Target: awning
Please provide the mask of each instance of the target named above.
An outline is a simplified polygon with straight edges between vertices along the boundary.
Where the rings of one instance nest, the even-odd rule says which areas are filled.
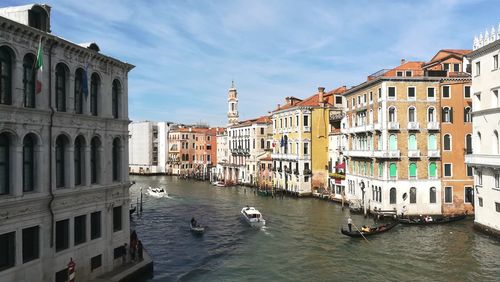
[[[337,169],[345,169],[345,163],[341,163],[336,166],[334,167]]]

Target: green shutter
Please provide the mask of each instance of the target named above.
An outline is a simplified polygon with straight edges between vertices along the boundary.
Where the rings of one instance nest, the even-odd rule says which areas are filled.
[[[436,141],[436,136],[432,134],[433,135],[429,135],[428,140],[428,149],[431,150],[437,150]]]
[[[417,150],[416,136],[413,134],[412,133],[409,137],[409,142],[408,140],[409,144],[409,150]]]
[[[391,134],[389,138],[389,150],[392,151],[398,150],[397,149],[397,145],[396,136],[397,135]]]
[[[397,175],[397,167],[395,163],[391,163],[390,166],[390,177],[396,177]]]
[[[436,166],[435,162],[431,162],[429,165],[429,176],[432,177],[436,177]]]
[[[417,167],[415,163],[411,163],[409,166],[409,171],[410,177],[416,177]]]

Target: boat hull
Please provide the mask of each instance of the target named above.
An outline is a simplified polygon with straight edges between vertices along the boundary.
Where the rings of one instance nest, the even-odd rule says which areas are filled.
[[[356,230],[354,230],[350,232],[347,230],[343,228],[341,228],[341,233],[347,236],[352,237],[358,238],[364,236],[365,237],[374,235],[386,232],[390,230],[396,226],[399,222],[395,221],[395,222],[388,223],[384,225],[379,226],[376,228],[378,229],[371,232],[363,232]],[[379,228],[382,227],[384,228]]]
[[[191,224],[190,223],[190,228],[191,232],[198,234],[203,234],[205,230],[205,227],[199,226],[194,226]]]
[[[265,220],[259,212],[253,208],[243,208],[241,211],[241,216],[244,221],[252,227],[259,228],[265,226],[266,222]],[[258,215],[258,217],[251,217],[248,215]]]

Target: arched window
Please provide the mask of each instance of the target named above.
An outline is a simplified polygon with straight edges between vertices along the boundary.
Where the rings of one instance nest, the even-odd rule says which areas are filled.
[[[408,149],[411,150],[417,150],[417,142],[415,134],[410,134],[408,138]]]
[[[416,120],[416,112],[415,107],[410,107],[408,110],[408,122],[415,122]]]
[[[65,112],[66,110],[66,103],[67,93],[66,87],[68,74],[67,68],[64,64],[60,63],[56,65],[56,71],[55,76],[56,80],[55,84],[56,90],[55,88],[56,94],[55,96],[56,100],[56,107],[57,111],[61,112]]]
[[[0,104],[5,104],[10,105],[12,101],[12,58],[10,50],[6,47],[0,47]]]
[[[62,135],[61,135],[57,137],[56,142],[55,154],[56,168],[56,188],[61,188],[65,187],[66,183],[65,184],[66,178],[65,176],[66,172],[65,168],[66,166],[66,155],[67,143],[66,138]]]
[[[452,108],[446,107],[445,106],[442,110],[442,122],[453,122],[453,112]]]
[[[100,155],[99,150],[101,144],[99,139],[98,137],[94,137],[91,141],[91,151],[90,160],[91,166],[90,170],[91,180],[91,184],[95,184],[98,183],[99,174],[99,159]]]
[[[428,114],[427,119],[428,117],[428,122],[435,122],[436,118],[435,120],[435,108],[431,107],[429,108],[428,109]]]
[[[96,116],[98,115],[98,97],[100,85],[100,80],[99,76],[95,73],[91,76],[90,98],[90,111],[91,115]]]
[[[494,130],[493,147],[493,151],[492,153],[496,155],[500,154],[499,153],[499,135],[497,130]]]
[[[396,204],[396,187],[395,189],[394,187],[390,189],[390,204]]]
[[[0,134],[0,195],[4,195],[10,193],[10,155],[10,140],[7,134],[3,133],[4,134]]]
[[[121,162],[120,153],[120,139],[116,137],[113,141],[112,156],[112,162],[113,168],[112,175],[113,181],[119,181],[120,177],[120,166]]]
[[[84,113],[83,112],[83,99],[84,93],[87,89],[87,86],[83,84],[87,83],[86,79],[84,79],[84,71],[81,69],[77,69],[75,73],[75,81],[74,96],[75,94],[74,103],[75,113],[80,114]]]
[[[389,137],[389,149],[390,151],[394,151],[397,150],[397,139],[395,134],[391,134]]]
[[[390,107],[389,110],[389,122],[396,122],[396,111],[394,107]]]
[[[415,202],[416,204],[417,199],[416,201],[417,196],[416,193],[416,189],[415,187],[411,187],[410,190],[410,203],[414,204]]]
[[[411,179],[415,179],[417,176],[417,167],[416,163],[410,163],[409,166],[409,178]]]
[[[464,122],[472,122],[471,109],[470,107],[465,107],[464,110]]]
[[[113,82],[112,89],[112,112],[113,118],[117,119],[119,116],[120,95],[121,93],[121,86],[118,80],[114,80]]]
[[[35,108],[35,67],[35,57],[31,54],[27,54],[23,60],[23,85],[24,103],[24,107]]]
[[[85,142],[83,137],[82,136],[78,136],[75,141],[74,150],[74,178],[75,186],[78,186],[83,184],[84,172],[85,165],[84,161],[85,151]]]
[[[285,135],[283,138],[284,154],[287,154],[288,152],[288,137]]]
[[[429,162],[429,178],[434,179],[437,177],[437,167],[435,162],[431,162],[430,164]]]
[[[451,135],[449,134],[445,134],[443,138],[443,150],[448,151],[452,150],[451,149]]]
[[[466,137],[466,154],[472,154],[472,138],[471,134],[467,134]]]
[[[437,150],[437,146],[436,137],[434,134],[432,134],[428,136],[428,149],[431,150]]]
[[[436,203],[436,189],[435,187],[431,187],[429,191],[429,200],[430,198],[429,202],[432,203]]]
[[[264,149],[265,147],[265,142],[263,138],[261,138],[260,143],[261,149]]]
[[[394,163],[390,163],[390,178],[393,179],[397,177],[397,165]]]
[[[34,148],[35,144],[35,139],[30,133],[23,139],[23,192],[29,192],[34,190],[35,164],[35,152]]]

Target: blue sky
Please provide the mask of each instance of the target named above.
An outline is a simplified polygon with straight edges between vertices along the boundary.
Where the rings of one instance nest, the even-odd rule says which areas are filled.
[[[368,0],[364,1],[222,0],[148,0],[115,0],[59,1],[45,0],[52,8],[52,33],[77,43],[93,41],[99,45],[102,53],[136,65],[129,75],[129,114],[131,120],[151,120],[189,123],[206,122],[213,126],[226,124],[227,102],[227,91],[233,79],[238,90],[240,119],[251,118],[266,114],[287,96],[306,97],[314,93],[319,85],[331,89],[343,85],[352,86],[363,82],[366,76],[381,69],[397,66],[401,59],[427,61],[440,49],[470,49],[474,36],[493,26],[497,27],[500,20],[498,1],[461,0],[384,1]],[[14,0],[3,0],[0,6],[20,5],[31,2]]]

